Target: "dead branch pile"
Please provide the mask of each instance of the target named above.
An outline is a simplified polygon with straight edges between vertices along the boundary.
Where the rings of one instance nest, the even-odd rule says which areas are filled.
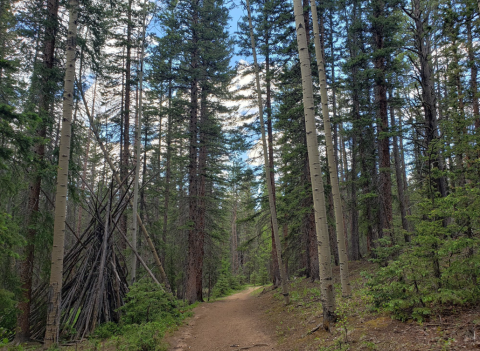
[[[128,291],[126,261],[112,234],[116,231],[118,222],[129,200],[118,196],[118,188],[114,190],[113,183],[102,199],[95,198],[88,203],[91,220],[87,228],[80,237],[75,234],[77,241],[66,253],[64,257],[64,281],[62,291],[60,334],[63,340],[79,340],[89,334],[99,324],[111,321],[118,322],[120,317],[118,309],[122,306],[125,296]],[[31,327],[31,339],[40,340],[44,338],[48,292],[49,284],[45,283],[37,288],[32,294]]]

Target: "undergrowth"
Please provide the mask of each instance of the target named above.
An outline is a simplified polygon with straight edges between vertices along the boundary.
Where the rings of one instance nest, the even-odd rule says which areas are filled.
[[[157,285],[150,281],[142,280],[133,285],[127,295],[125,305],[118,311],[122,314],[119,324],[111,322],[100,325],[93,333],[91,342],[96,350],[96,342],[101,341],[105,344],[112,346],[117,350],[128,351],[155,351],[166,350],[166,346],[162,341],[165,334],[168,330],[176,328],[185,317],[192,315],[191,309],[196,305],[188,305],[182,301],[178,300],[171,294],[166,292]]]
[[[480,191],[468,185],[464,188],[457,188],[455,192],[442,199],[436,199],[435,203],[425,201],[419,204],[419,212],[414,231],[411,235],[411,242],[406,245],[393,245],[385,238],[376,251],[377,257],[376,261],[382,264],[374,273],[368,275],[368,286],[377,308],[390,312],[396,318],[403,321],[413,319],[421,322],[431,316],[453,311],[459,307],[478,303],[480,299],[480,237],[477,229],[479,225],[478,209],[480,205]]]
[[[219,276],[217,281],[215,285],[209,298],[214,300],[218,298],[227,296],[237,291],[242,290],[247,286],[244,283],[244,277],[240,275],[234,275],[231,273],[230,262],[228,259],[223,259]]]

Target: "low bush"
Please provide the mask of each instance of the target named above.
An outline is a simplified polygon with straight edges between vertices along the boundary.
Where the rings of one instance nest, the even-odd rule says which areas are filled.
[[[419,204],[419,216],[416,221],[415,231],[411,237],[412,241],[399,250],[374,273],[368,276],[370,292],[377,307],[391,312],[399,320],[413,319],[421,321],[433,314],[441,313],[459,306],[480,302],[480,237],[478,231],[473,228],[479,228],[478,209],[480,205],[480,190],[467,188],[457,188],[456,192],[442,199],[436,199],[435,204],[427,201]],[[385,259],[390,253],[385,254],[385,250],[381,251]]]
[[[165,292],[162,288],[150,281],[142,280],[133,285],[127,295],[125,303],[120,309],[121,315],[121,319],[119,324],[111,322],[100,325],[95,331],[93,336],[100,339],[107,339],[111,338],[112,342],[116,342],[116,348],[119,350],[132,351],[157,351],[165,349],[165,345],[162,344],[162,340],[167,330],[180,324],[183,319],[191,313],[187,312],[193,307],[185,306],[183,302],[176,299],[172,294]]]
[[[16,307],[17,303],[15,299],[14,293],[0,288],[0,340],[8,339],[12,339],[14,335],[14,331],[16,324],[17,311]]]

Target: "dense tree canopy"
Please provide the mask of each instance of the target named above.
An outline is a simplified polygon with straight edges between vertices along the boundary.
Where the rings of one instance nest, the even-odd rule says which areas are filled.
[[[480,294],[480,111],[478,85],[480,29],[480,4],[471,0],[350,0],[300,1],[258,0],[229,2],[222,0],[126,0],[116,1],[0,0],[0,264],[0,339],[20,341],[45,339],[46,345],[83,338],[102,326],[150,322],[134,304],[139,295],[160,301],[173,324],[177,319],[180,299],[190,304],[222,295],[245,284],[284,284],[295,277],[305,277],[322,285],[324,316],[335,323],[335,302],[326,283],[334,265],[341,266],[343,295],[348,296],[348,261],[369,260],[380,264],[367,280],[373,302],[403,320],[431,315],[434,307],[478,303]]]

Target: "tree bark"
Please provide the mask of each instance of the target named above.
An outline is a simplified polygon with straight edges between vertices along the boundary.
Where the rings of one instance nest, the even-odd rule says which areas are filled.
[[[90,148],[91,131],[90,128],[88,133],[87,140],[87,145],[86,147],[84,159],[82,173],[82,182],[81,191],[82,193],[86,190],[85,189],[86,184],[85,184],[87,173],[87,167]],[[80,233],[82,221],[82,212],[83,208],[84,207],[80,206],[78,214],[77,224],[76,231],[78,233]],[[94,116],[95,112],[95,103],[97,83],[97,80],[95,80],[93,95],[92,108],[91,112]]]
[[[237,252],[238,242],[237,225],[236,220],[237,222],[237,204],[236,193],[234,196],[234,202],[232,212],[231,230],[232,260],[232,265],[231,270],[233,275],[237,275],[238,257],[238,250]]]
[[[196,246],[198,251],[197,256],[196,287],[197,301],[203,301],[203,293],[202,289],[203,285],[203,264],[204,254],[206,219],[206,175],[207,169],[208,137],[208,118],[209,120],[207,105],[208,89],[204,86],[201,91],[200,122],[198,166],[198,205],[197,210],[198,212],[196,225],[197,237],[197,242]]]
[[[128,0],[127,17],[127,32],[126,51],[125,74],[125,89],[123,123],[123,147],[121,157],[122,159],[121,178],[127,185],[129,180],[124,180],[128,177],[129,169],[128,171],[130,154],[129,148],[130,144],[130,122],[131,94],[131,56],[132,38],[131,40],[132,32],[132,0]],[[128,217],[126,213],[124,213],[121,218],[120,223],[120,228],[127,234]],[[121,247],[124,251],[127,246],[123,239],[121,242]]]
[[[78,7],[78,0],[70,0],[69,5],[69,21],[67,38],[66,67],[63,100],[63,119],[59,155],[59,160],[57,176],[57,187],[55,205],[55,212],[52,257],[47,317],[44,348],[47,349],[54,345],[58,345],[59,339],[59,326],[61,313],[60,309],[61,303],[61,295],[63,279],[63,268],[64,248],[65,226],[67,203],[67,190],[70,152],[71,124],[73,108],[74,90],[77,29]]]
[[[282,262],[281,249],[277,216],[275,205],[273,183],[272,185],[270,173],[272,171],[269,166],[270,164],[268,155],[267,144],[265,133],[265,127],[263,115],[263,107],[261,91],[259,71],[256,53],[255,39],[254,38],[249,0],[246,0],[246,5],[248,14],[251,44],[254,61],[254,65],[256,81],[256,88],[258,103],[260,123],[262,137],[262,141],[267,187],[272,226],[277,255],[278,266],[280,270],[282,290],[285,299],[285,303],[289,305],[289,297],[285,267]]]
[[[475,123],[475,130],[477,134],[480,129],[480,112],[478,96],[478,86],[477,82],[478,68],[475,58],[475,52],[473,44],[472,29],[472,17],[474,16],[469,16],[466,21],[467,29],[467,45],[468,55],[470,70],[470,83],[472,98],[473,112]]]
[[[137,222],[139,187],[140,169],[141,147],[141,131],[143,111],[143,70],[144,52],[145,40],[146,12],[143,19],[142,34],[140,61],[139,81],[138,112],[138,116],[137,120],[135,144],[136,149],[135,166],[134,195],[133,203],[132,234],[132,244],[135,251],[137,250],[137,233],[138,227]],[[131,272],[131,280],[132,284],[136,282],[137,259],[136,255],[132,255]]]
[[[397,190],[400,210],[401,217],[402,227],[404,231],[404,236],[405,242],[410,242],[409,228],[409,224],[407,218],[406,219],[407,214],[406,210],[408,206],[406,202],[406,198],[404,192],[403,176],[403,172],[401,166],[401,162],[399,150],[398,145],[397,134],[395,133],[393,137],[393,148],[395,168],[395,173],[397,186]],[[394,108],[393,104],[390,104],[390,112],[391,126],[394,131],[396,125],[395,120]],[[390,93],[390,99],[394,99],[392,93]],[[401,129],[397,132],[401,133]]]
[[[29,185],[29,189],[26,218],[27,222],[27,230],[26,239],[27,243],[24,253],[25,257],[22,261],[20,268],[20,279],[22,292],[21,299],[18,305],[19,313],[17,319],[17,323],[15,339],[16,342],[25,342],[29,340],[30,334],[30,315],[32,280],[35,247],[34,242],[37,231],[35,227],[39,211],[39,206],[41,187],[41,178],[39,166],[34,168],[34,176]],[[43,140],[47,134],[47,121],[49,113],[50,100],[52,95],[48,86],[54,65],[54,57],[56,36],[57,32],[58,10],[59,5],[58,0],[49,0],[47,3],[47,19],[45,27],[45,31],[43,51],[43,70],[41,80],[41,86],[39,100],[39,113],[42,118],[42,123],[40,127],[37,131],[37,136],[42,140],[35,145],[33,151],[38,162],[38,164],[42,164],[45,154],[45,145]]]
[[[422,10],[420,0],[412,0],[412,12],[405,11],[411,17],[415,24],[414,30],[415,46],[419,60],[419,64],[420,82],[422,90],[422,103],[425,119],[425,148],[429,162],[428,166],[430,170],[437,167],[441,172],[443,169],[443,163],[438,147],[437,99],[435,92],[435,88],[433,68],[431,61],[432,55],[432,50],[430,40],[425,30],[425,26],[429,26],[429,9]],[[441,197],[447,197],[447,184],[444,176],[439,176],[434,180],[438,191]],[[435,194],[431,194],[432,198]]]
[[[345,240],[345,234],[344,219],[339,186],[338,181],[338,175],[334,146],[332,138],[332,134],[329,113],[327,87],[326,77],[322,49],[320,44],[318,20],[317,15],[317,10],[315,0],[310,0],[311,5],[314,33],[315,49],[319,78],[321,94],[322,111],[326,144],[327,155],[334,207],[335,216],[336,232],[342,291],[342,296],[350,296],[350,288],[348,264],[348,258]]]
[[[170,195],[171,168],[172,142],[172,124],[173,120],[172,115],[172,108],[171,104],[172,100],[172,82],[170,78],[168,89],[168,115],[167,119],[168,127],[167,125],[166,146],[166,154],[165,177],[165,192],[164,205],[163,224],[162,237],[163,243],[165,246],[164,250],[165,253],[167,238],[168,220],[168,215]],[[164,253],[162,257],[164,263],[166,259],[166,254]],[[171,68],[171,59],[168,64]]]
[[[265,71],[266,93],[266,102],[267,124],[268,146],[270,175],[272,187],[274,205],[276,209],[275,174],[274,169],[273,136],[272,118],[271,99],[271,87],[270,66],[269,43],[268,33],[267,32],[265,42]],[[280,285],[281,280],[280,269],[278,265],[277,253],[275,240],[274,236],[273,225],[271,222],[272,253],[272,264],[273,268],[272,277],[273,284],[276,288]]]
[[[335,321],[335,302],[329,242],[325,201],[325,196],[320,163],[314,112],[315,111],[313,97],[313,85],[311,73],[310,59],[308,51],[303,14],[302,3],[298,0],[294,0],[294,6],[297,40],[300,60],[302,79],[304,112],[307,137],[307,145],[310,165],[312,188],[314,202],[317,236],[319,249],[320,275],[323,315],[323,326],[327,331],[330,327],[330,324]]]
[[[198,246],[197,219],[198,211],[198,178],[197,173],[198,167],[197,163],[198,131],[198,81],[195,74],[190,85],[190,110],[189,133],[189,174],[188,178],[189,184],[189,215],[190,227],[188,235],[188,250],[187,269],[186,294],[186,299],[191,303],[197,302],[197,269],[199,257]],[[198,35],[193,27],[192,32],[191,46],[192,44],[191,69],[195,71],[198,67]],[[198,15],[196,7],[198,6],[198,0],[194,0],[193,3],[194,8],[193,13],[194,13],[192,21],[194,25],[198,23]]]
[[[376,0],[374,3],[373,15],[376,21],[372,27],[375,44],[375,50],[380,53],[375,55],[373,62],[376,71],[375,88],[375,98],[377,122],[379,165],[379,188],[378,192],[379,196],[379,238],[382,238],[385,234],[394,240],[392,221],[393,221],[391,181],[390,151],[389,149],[390,139],[388,135],[389,129],[387,107],[387,85],[385,73],[386,67],[386,58],[382,51],[385,47],[385,34],[383,30],[383,25],[379,23],[385,16],[385,5],[384,0]]]

